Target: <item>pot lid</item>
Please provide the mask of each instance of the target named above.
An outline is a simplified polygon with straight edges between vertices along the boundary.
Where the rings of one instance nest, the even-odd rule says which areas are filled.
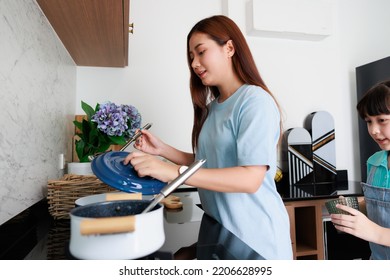
[[[93,173],[104,183],[114,188],[124,192],[139,192],[146,195],[154,194],[158,194],[160,190],[167,184],[152,177],[139,177],[131,164],[125,165],[122,162],[129,153],[122,151],[111,151],[100,155],[93,159],[91,165]]]

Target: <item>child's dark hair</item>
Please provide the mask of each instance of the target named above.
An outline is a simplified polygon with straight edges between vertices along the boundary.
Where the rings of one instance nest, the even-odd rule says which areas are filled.
[[[389,80],[378,83],[366,92],[357,105],[357,110],[360,117],[364,119],[368,116],[375,116],[383,114],[390,114],[390,80]]]

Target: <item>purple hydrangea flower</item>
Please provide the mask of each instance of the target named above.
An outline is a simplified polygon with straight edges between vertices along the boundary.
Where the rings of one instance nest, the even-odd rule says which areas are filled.
[[[131,105],[117,105],[111,102],[108,102],[103,104],[99,104],[99,109],[92,117],[92,121],[97,123],[98,129],[104,133],[110,136],[123,136],[127,139],[131,138],[134,134],[136,130],[140,128],[141,122],[141,115],[135,107]]]

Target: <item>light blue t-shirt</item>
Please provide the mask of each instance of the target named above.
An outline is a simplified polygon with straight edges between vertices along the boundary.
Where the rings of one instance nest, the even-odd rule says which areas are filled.
[[[208,214],[220,222],[225,227],[249,245],[266,259],[292,259],[292,250],[288,215],[282,200],[276,189],[274,178],[276,170],[277,152],[277,144],[280,133],[279,128],[280,114],[274,101],[270,95],[259,86],[243,85],[231,96],[221,104],[214,100],[209,106],[209,114],[202,128],[199,138],[196,159],[207,158],[204,168],[221,168],[237,166],[265,165],[269,167],[263,182],[258,191],[254,194],[242,193],[227,193],[210,191],[198,188],[203,209]]]

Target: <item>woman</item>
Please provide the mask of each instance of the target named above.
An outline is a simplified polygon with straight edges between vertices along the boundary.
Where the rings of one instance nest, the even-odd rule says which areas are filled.
[[[131,163],[140,176],[152,176],[167,183],[177,177],[182,170],[196,159],[207,159],[203,167],[187,180],[186,184],[198,187],[203,210],[244,241],[266,259],[292,259],[292,251],[288,216],[282,200],[275,187],[274,176],[276,171],[277,147],[281,131],[279,110],[276,101],[264,83],[257,69],[249,48],[243,35],[237,25],[226,16],[214,16],[200,21],[192,28],[187,37],[187,56],[190,73],[190,88],[194,111],[194,119],[192,135],[193,153],[180,151],[166,144],[146,130],[142,131],[142,136],[133,147],[143,152],[132,152],[125,160],[125,164]],[[171,162],[163,161],[154,156],[161,156]]]

